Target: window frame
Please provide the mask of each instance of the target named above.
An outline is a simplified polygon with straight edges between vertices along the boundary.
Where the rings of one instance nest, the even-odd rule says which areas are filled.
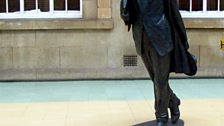
[[[218,1],[218,10],[207,10],[207,0],[203,0],[202,7],[203,7],[202,11],[193,11],[192,8],[192,0],[190,0],[190,5],[189,3],[190,8],[189,6],[190,10],[189,8],[190,11],[180,10],[180,12],[183,18],[224,18],[224,11],[221,11],[220,8],[220,0],[216,0]]]
[[[20,11],[16,12],[11,12],[13,13],[8,12],[8,1],[10,0],[6,0],[6,12],[4,13],[0,13],[0,19],[48,19],[65,18],[82,18],[83,14],[82,9],[82,4],[83,0],[79,0],[80,2],[80,9],[79,11],[73,10],[67,10],[67,8],[66,6],[65,9],[66,10],[59,10],[61,11],[55,10],[54,9],[54,0],[49,0],[49,12],[44,12],[38,11],[37,5],[36,5],[36,9],[31,11],[25,11],[24,8],[24,0],[19,0],[20,2]],[[64,0],[66,1],[66,3],[65,5],[67,6],[67,1],[68,0]],[[37,3],[38,0],[36,0],[36,4]]]

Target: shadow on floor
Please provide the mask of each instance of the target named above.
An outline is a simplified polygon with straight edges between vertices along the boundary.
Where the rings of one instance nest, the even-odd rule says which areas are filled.
[[[156,120],[154,120],[152,121],[145,122],[138,124],[132,126],[156,126]],[[167,126],[184,126],[184,121],[183,120],[179,120],[176,124],[173,124],[169,121]]]

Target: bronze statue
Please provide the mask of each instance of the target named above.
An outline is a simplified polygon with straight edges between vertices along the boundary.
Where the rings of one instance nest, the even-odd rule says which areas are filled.
[[[155,108],[155,114],[157,122],[157,126],[166,126],[168,119],[168,109],[170,110],[171,118],[172,123],[176,123],[180,116],[179,106],[180,104],[180,100],[174,93],[170,87],[168,81],[170,72],[181,73],[191,76],[195,75],[197,70],[196,62],[196,58],[187,51],[189,47],[186,33],[183,21],[179,12],[178,6],[176,0],[121,0],[120,14],[125,23],[128,27],[128,31],[132,26],[133,36],[136,47],[137,53],[141,56],[147,70],[154,84]]]

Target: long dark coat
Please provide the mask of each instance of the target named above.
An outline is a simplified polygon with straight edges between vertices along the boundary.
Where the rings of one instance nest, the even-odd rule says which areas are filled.
[[[187,51],[189,47],[186,33],[183,21],[179,12],[176,0],[163,0],[154,2],[151,0],[121,0],[121,16],[127,26],[132,25],[133,36],[138,54],[141,55],[142,53],[142,37],[143,27],[154,47],[161,56],[167,53],[171,52],[171,65],[170,72],[183,73],[190,75],[195,75],[197,70],[196,59]],[[128,15],[123,15],[123,1],[128,1],[129,3],[126,8],[125,13],[128,13]],[[154,12],[149,12],[148,9],[154,10]],[[163,18],[163,14],[165,11],[165,18]],[[164,5],[165,6],[161,6],[161,4]],[[159,22],[159,27],[158,25],[157,25]],[[156,25],[158,26],[154,27]]]
[[[171,27],[173,42],[174,48],[171,52],[171,65],[170,72],[180,73],[184,73],[191,76],[196,74],[197,70],[196,62],[196,57],[190,54],[188,51],[189,46],[185,28],[182,18],[180,14],[178,6],[176,0],[165,0],[165,13]]]

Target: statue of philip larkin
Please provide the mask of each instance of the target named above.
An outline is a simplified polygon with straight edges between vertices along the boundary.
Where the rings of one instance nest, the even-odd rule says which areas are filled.
[[[192,76],[196,74],[197,70],[196,62],[196,58],[187,51],[189,47],[185,27],[182,18],[180,14],[176,0],[121,0],[120,7],[120,15],[124,22],[128,27],[128,31],[132,28],[133,37],[135,44],[137,52],[142,58],[142,59],[154,85],[154,90],[155,102],[154,106],[155,110],[155,114],[157,122],[157,126],[166,126],[169,118],[169,113],[170,111],[171,119],[172,123],[176,123],[179,120],[180,114],[179,106],[181,102],[179,98],[174,93],[169,85],[169,74],[172,72],[179,73],[183,73],[187,75]]]

